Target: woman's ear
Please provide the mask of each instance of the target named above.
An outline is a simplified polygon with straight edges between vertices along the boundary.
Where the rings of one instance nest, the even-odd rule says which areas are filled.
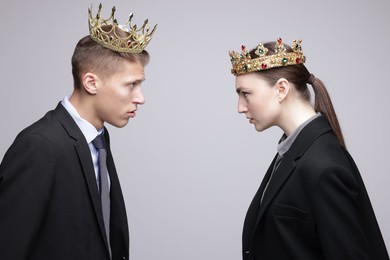
[[[291,88],[291,86],[288,80],[284,78],[280,78],[276,83],[275,85],[277,93],[278,101],[281,102],[286,99],[290,92]]]
[[[86,92],[92,95],[94,95],[97,93],[98,85],[97,87],[98,82],[98,78],[96,74],[89,72],[85,74],[84,73],[82,80],[83,86]]]

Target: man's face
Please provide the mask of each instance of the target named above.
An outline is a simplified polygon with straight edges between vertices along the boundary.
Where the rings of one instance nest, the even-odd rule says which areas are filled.
[[[117,127],[123,127],[128,124],[129,119],[135,117],[138,105],[144,104],[145,100],[141,88],[141,83],[145,80],[144,67],[142,64],[130,62],[126,60],[124,60],[119,70],[107,79],[99,79],[97,86],[97,90],[95,102],[95,111],[96,119],[101,125],[105,122]]]

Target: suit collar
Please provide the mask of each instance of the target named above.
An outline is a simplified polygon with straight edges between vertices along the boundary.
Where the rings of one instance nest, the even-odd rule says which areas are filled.
[[[59,121],[62,125],[63,127],[70,137],[77,141],[80,140],[84,140],[85,142],[85,138],[83,134],[72,117],[69,113],[60,102],[57,106],[53,112],[53,117]]]
[[[261,219],[271,203],[295,169],[297,160],[299,160],[305,152],[316,139],[325,133],[331,131],[330,125],[324,116],[320,116],[309,123],[299,134],[289,150],[285,153],[281,162],[278,168],[273,175],[270,181],[258,212],[257,218],[254,230],[252,232],[251,241],[253,241],[255,231]],[[265,178],[261,185],[257,196],[261,196],[264,191],[268,178]],[[271,174],[275,160],[275,158],[266,175],[267,177]]]
[[[308,124],[300,133],[290,148],[286,153],[286,156],[288,153],[291,159],[296,160],[300,158],[310,146],[314,141],[322,135],[332,130],[327,120],[324,116],[320,116]]]
[[[284,155],[290,148],[291,146],[294,142],[299,134],[308,124],[321,115],[320,113],[316,113],[316,114],[306,120],[300,125],[287,137],[286,134],[283,134],[282,138],[280,140],[278,145],[277,150],[280,155]]]
[[[65,96],[61,103],[62,105],[67,111],[71,116],[85,137],[88,144],[89,143],[95,139],[97,135],[101,134],[103,132],[103,128],[98,131],[95,127],[95,126],[80,116],[80,115],[76,109],[69,100],[69,96]]]

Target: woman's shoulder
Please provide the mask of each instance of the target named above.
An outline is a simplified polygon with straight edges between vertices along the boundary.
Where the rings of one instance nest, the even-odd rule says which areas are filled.
[[[345,168],[352,171],[351,161],[353,161],[352,157],[348,156],[348,152],[338,142],[333,133],[329,132],[320,136],[309,145],[308,148],[297,161],[297,165],[300,165],[305,168],[311,169],[316,172],[319,172],[327,168],[332,168],[337,167]]]

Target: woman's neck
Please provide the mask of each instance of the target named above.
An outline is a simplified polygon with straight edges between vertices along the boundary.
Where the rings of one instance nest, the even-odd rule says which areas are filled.
[[[309,102],[298,100],[300,101],[290,102],[290,104],[285,104],[282,114],[279,120],[278,126],[282,129],[287,136],[288,136],[297,128],[303,123],[310,118],[316,114],[314,109]]]

